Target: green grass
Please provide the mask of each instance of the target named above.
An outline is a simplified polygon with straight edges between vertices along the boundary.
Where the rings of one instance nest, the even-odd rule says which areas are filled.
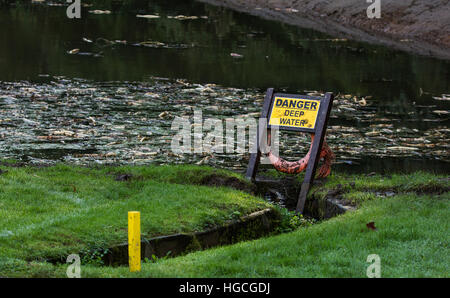
[[[204,230],[209,227],[221,225],[238,215],[244,215],[270,206],[261,199],[243,192],[224,187],[211,187],[196,185],[203,178],[213,173],[240,178],[236,174],[207,167],[176,166],[172,167],[103,167],[95,169],[60,165],[46,168],[28,168],[0,167],[4,171],[0,176],[0,276],[13,274],[8,270],[10,262],[44,261],[83,251],[103,249],[127,241],[127,212],[136,210],[141,212],[141,229],[143,236],[148,238],[160,235]],[[115,176],[130,172],[134,177],[126,181],[116,181]]]
[[[450,198],[448,177],[424,173],[416,173],[410,175],[372,176],[335,174],[323,185],[314,189],[320,193],[341,187],[345,198],[355,200],[358,206],[357,210],[308,227],[302,227],[293,232],[198,252],[179,257],[159,260],[153,263],[144,263],[140,273],[130,273],[127,267],[101,267],[88,264],[81,267],[81,277],[365,277],[368,265],[366,261],[369,254],[378,254],[381,259],[381,277],[450,277],[450,236],[449,232]],[[27,254],[15,257],[10,250],[10,256],[0,263],[0,276],[64,277],[68,265],[54,265],[32,258]],[[142,188],[135,187],[127,191],[118,186],[115,190],[109,189],[111,198],[119,191],[131,193],[139,189],[141,194],[147,185],[160,184],[167,178],[175,184],[178,178],[187,176],[170,173],[171,167],[166,169],[154,168],[146,169],[140,168],[113,169],[114,173],[125,171],[148,178],[129,183],[143,183]],[[6,183],[4,174],[0,176],[0,182],[3,186],[0,198],[5,196],[5,185],[26,183],[30,179],[29,175],[46,176],[64,170],[72,173],[69,167],[34,171],[27,173],[19,172],[9,178]],[[170,186],[189,187],[206,191],[236,195],[239,199],[231,198],[230,204],[239,202],[241,195],[244,202],[253,201],[256,206],[263,206],[260,200],[232,190],[165,183]],[[113,178],[104,178],[112,169],[91,170],[77,167],[77,171],[113,182]],[[70,179],[61,177],[59,184],[43,179],[42,191],[48,192],[51,187],[63,187]],[[56,228],[52,224],[38,235],[46,240],[38,250],[49,249],[48,232]],[[204,225],[205,212],[199,212],[198,220],[184,226],[196,227]],[[108,189],[99,188],[92,192],[108,202]],[[68,235],[76,235],[77,231],[65,226],[72,222],[69,218],[66,223],[61,222],[60,226],[68,229]],[[12,245],[10,240],[0,240],[0,247],[3,256],[3,249]],[[395,195],[388,197],[375,195],[379,191],[394,191]],[[168,225],[176,227],[183,217],[177,217]],[[9,208],[12,213],[24,212],[22,207]],[[366,224],[375,221],[376,230],[367,229]],[[92,216],[101,213],[100,208],[92,211]],[[179,171],[196,168],[174,167]],[[6,224],[2,213],[0,226]],[[197,175],[193,175],[193,181],[201,181]],[[69,184],[66,193],[74,192]],[[18,225],[18,221],[11,221],[10,226]],[[25,201],[24,194],[15,196]],[[140,207],[148,208],[146,200]],[[79,183],[76,187],[81,189],[83,184]],[[230,214],[225,212],[219,219]],[[22,174],[28,177],[21,180]],[[205,171],[215,171],[209,168]],[[157,182],[152,179],[162,179]],[[44,175],[38,173],[44,171]]]
[[[327,183],[320,183],[311,189],[310,194],[314,194],[315,199],[323,198],[331,190],[340,189],[343,199],[352,205],[359,206],[362,202],[375,199],[381,195],[376,193],[388,192],[398,194],[414,192],[419,195],[424,194],[441,194],[450,191],[450,178],[447,176],[424,172],[416,172],[409,174],[402,174],[394,173],[390,175],[382,175],[378,174],[369,176],[362,174],[355,174],[333,173],[324,181]],[[281,178],[292,175],[277,172],[274,170],[267,170],[264,175],[268,177]],[[296,175],[298,183],[301,184],[304,177],[304,172]]]
[[[160,261],[154,264],[144,264],[141,273],[130,273],[126,267],[118,268],[101,268],[88,266],[82,269],[83,277],[366,277],[366,270],[369,265],[366,261],[369,254],[378,254],[381,259],[381,277],[450,277],[449,226],[449,193],[439,196],[428,196],[402,195],[387,199],[366,202],[360,209],[307,228],[302,228],[294,232],[191,254],[182,257]],[[365,225],[371,221],[375,221],[376,230],[370,230]],[[61,273],[64,268],[57,268]]]
[[[344,190],[349,190],[353,191],[357,190],[364,191],[386,191],[391,190],[399,192],[411,192],[411,191],[420,193],[445,191],[450,191],[450,179],[448,176],[438,175],[432,173],[419,171],[411,174],[403,174],[395,173],[388,175],[375,174],[369,176],[362,174],[349,174],[332,172],[332,174],[326,178],[326,187],[329,189],[333,188],[340,184]],[[276,178],[282,178],[288,176],[296,176],[299,183],[303,182],[304,176],[304,172],[297,175],[293,175],[281,173],[274,170],[268,170],[264,172],[264,176]]]
[[[327,187],[331,188],[341,184],[344,190],[351,191],[359,190],[360,191],[384,191],[407,192],[425,193],[434,192],[445,192],[450,191],[450,180],[448,176],[438,175],[425,172],[417,172],[408,175],[402,174],[380,175],[367,176],[365,175],[352,175],[332,174],[327,180]]]

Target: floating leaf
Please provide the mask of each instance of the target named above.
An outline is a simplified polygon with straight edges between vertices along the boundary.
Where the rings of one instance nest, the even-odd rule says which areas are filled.
[[[80,49],[76,48],[77,49],[73,49],[69,51],[68,50],[68,54],[76,54],[80,52]]]
[[[236,53],[230,53],[230,56],[234,58],[243,58],[244,56],[240,54]]]
[[[165,111],[161,113],[157,116],[162,119],[166,118],[170,116],[170,112],[166,111]]]
[[[160,16],[158,15],[142,15],[138,14],[137,16],[136,14],[136,17],[141,18],[153,19],[160,18]]]
[[[92,10],[90,11],[89,12],[89,13],[96,14],[111,14],[111,11],[107,10]]]
[[[200,18],[196,16],[188,16],[182,15],[178,15],[176,16],[168,16],[166,17],[170,19],[183,20],[194,20]],[[202,18],[206,18],[204,17],[206,16],[202,17]]]
[[[450,111],[442,110],[434,110],[433,113],[441,115],[446,115],[450,114]]]

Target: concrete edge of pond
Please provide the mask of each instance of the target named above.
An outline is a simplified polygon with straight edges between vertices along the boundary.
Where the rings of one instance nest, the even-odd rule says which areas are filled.
[[[163,258],[167,256],[174,257],[182,255],[187,253],[211,248],[219,246],[232,244],[243,241],[257,239],[271,234],[278,227],[280,217],[277,211],[271,208],[267,208],[242,217],[238,220],[234,220],[223,226],[213,228],[208,230],[191,233],[182,233],[145,239],[141,243],[141,258],[151,260],[155,257],[159,258]],[[344,205],[340,200],[330,197],[328,197],[323,200],[319,200],[315,199],[307,201],[305,208],[309,215],[321,219],[328,219],[333,217],[355,209],[354,207]],[[104,265],[111,266],[124,265],[128,264],[128,244],[124,243],[108,249],[108,253],[103,258]]]
[[[279,222],[279,215],[275,209],[267,208],[242,217],[238,220],[234,220],[223,226],[213,228],[208,230],[191,233],[182,233],[145,239],[141,240],[141,259],[147,258],[151,261],[153,257],[162,258],[168,256],[173,257],[195,251],[211,248],[217,246],[236,243],[242,241],[256,239],[268,235],[275,230]],[[108,249],[108,253],[103,258],[104,265],[124,265],[128,264],[128,244],[124,243]]]
[[[141,241],[141,259],[148,259],[152,261],[156,258],[174,257],[183,255],[187,253],[203,250],[219,246],[234,244],[242,241],[253,240],[266,236],[273,235],[280,223],[281,217],[280,213],[274,208],[266,208],[241,217],[238,219],[233,220],[222,226],[215,227],[211,229],[190,233],[181,233],[159,236],[148,239],[143,238]],[[311,217],[321,220],[325,220],[352,210],[357,208],[345,205],[342,201],[331,195],[320,198],[313,195],[308,198],[305,207],[305,215]],[[108,247],[105,254],[101,257],[103,265],[108,266],[119,266],[128,264],[128,242]],[[277,179],[263,178],[258,181],[257,185],[262,189],[270,191],[273,187],[279,196],[284,197],[278,190],[284,193],[296,192],[296,184],[292,183],[292,179]],[[60,258],[48,259],[47,261],[55,264],[65,262]],[[289,189],[280,190],[290,184]]]

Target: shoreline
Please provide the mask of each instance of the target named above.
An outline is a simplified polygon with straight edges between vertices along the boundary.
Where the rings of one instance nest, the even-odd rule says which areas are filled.
[[[278,0],[271,1],[253,0],[244,1],[240,0],[197,0],[202,2],[231,9],[267,19],[315,30],[340,38],[344,38],[381,45],[423,56],[441,59],[450,60],[450,3],[443,4],[433,0],[427,2],[419,0],[401,4],[396,3],[392,0],[382,0],[381,19],[369,19],[366,15],[366,9],[370,4],[365,1],[353,0],[348,0],[337,7],[332,4],[322,3],[318,0],[300,1],[288,0],[284,1]]]

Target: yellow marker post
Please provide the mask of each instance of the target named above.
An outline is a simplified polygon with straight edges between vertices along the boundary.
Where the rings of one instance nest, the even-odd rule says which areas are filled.
[[[141,271],[141,254],[140,221],[140,212],[134,211],[130,211],[128,214],[128,242],[129,264],[130,272]]]

